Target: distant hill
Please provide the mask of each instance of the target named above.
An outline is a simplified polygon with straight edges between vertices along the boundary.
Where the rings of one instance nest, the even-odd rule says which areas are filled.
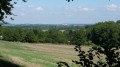
[[[76,29],[87,26],[91,26],[93,24],[6,24],[4,25],[3,26],[3,27],[16,28],[30,29],[39,29],[43,30],[56,29],[61,29],[59,30],[66,29]]]

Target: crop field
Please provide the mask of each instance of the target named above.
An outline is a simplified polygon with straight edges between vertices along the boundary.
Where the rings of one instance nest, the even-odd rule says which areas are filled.
[[[62,61],[68,62],[72,66],[74,67],[74,64],[70,62],[72,62],[72,60],[76,60],[78,58],[77,55],[79,53],[75,52],[74,47],[73,45],[69,45],[55,44],[36,44],[24,43],[14,42],[0,41],[0,56],[4,57],[4,60],[6,60],[16,64],[20,65],[24,67],[57,67],[57,62]],[[86,49],[88,49],[88,47],[83,47]]]

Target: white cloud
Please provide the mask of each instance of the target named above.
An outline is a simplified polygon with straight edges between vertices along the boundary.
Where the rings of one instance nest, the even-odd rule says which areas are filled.
[[[28,9],[30,9],[38,11],[43,11],[45,9],[41,6],[40,6],[28,5]]]
[[[114,4],[109,4],[111,5],[106,5],[106,9],[109,11],[116,11],[120,9],[120,7]]]
[[[43,7],[39,6],[34,8],[38,11],[43,11],[45,9]]]
[[[94,11],[95,10],[90,8],[84,7],[79,6],[78,9],[79,11],[84,12]]]
[[[90,12],[96,10],[91,8],[85,7],[78,6],[78,7],[73,8],[69,7],[65,7],[65,10],[68,12]]]

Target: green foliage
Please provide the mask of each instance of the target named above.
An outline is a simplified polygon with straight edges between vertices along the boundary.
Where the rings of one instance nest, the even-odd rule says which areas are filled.
[[[113,46],[115,47],[119,45],[120,43],[120,27],[118,23],[120,21],[115,22],[111,21],[107,21],[109,22],[94,24],[96,25],[86,27],[84,28],[80,28],[76,30],[66,30],[62,31],[58,29],[51,29],[47,31],[40,30],[36,29],[25,29],[15,28],[17,29],[13,28],[1,28],[0,32],[3,36],[4,40],[12,41],[29,42],[32,40],[29,41],[29,39],[33,38],[32,42],[36,42],[37,44],[37,42],[48,43],[64,43],[68,44],[85,45],[90,45],[94,43],[95,44],[103,47],[106,48],[109,46],[113,47]]]
[[[76,44],[77,46],[76,45],[75,49],[79,54],[78,53],[79,60],[75,61],[77,60],[73,61],[75,60],[71,61],[77,65],[84,67],[120,67],[120,50],[119,52],[120,48],[120,28],[119,21],[116,22],[112,21],[106,21],[108,22],[104,22],[98,23],[91,27],[89,28],[90,27],[86,27],[90,29],[86,29],[91,31],[87,31],[87,39],[93,42],[97,47],[93,47],[88,50],[88,52],[85,52],[85,51],[81,49],[81,47]],[[70,67],[68,63],[64,62],[58,62],[58,67],[67,66],[65,67]],[[98,59],[96,62],[95,59]],[[96,58],[93,57],[98,57]]]
[[[95,44],[100,46],[104,48],[108,48],[109,46],[110,49],[117,46],[120,46],[120,25],[119,25],[116,23],[112,21],[107,21],[109,22],[99,23],[94,26],[93,27],[92,31],[91,32],[91,37],[92,35],[91,39],[94,44],[95,42]]]
[[[118,49],[119,51],[120,41],[120,25],[119,25],[117,20],[117,23],[116,23],[112,21],[107,21],[109,22],[100,23],[96,24],[93,28],[91,32],[92,37],[91,38],[91,39],[95,44],[100,46],[99,51],[96,51],[100,54],[105,54],[106,55],[106,59],[104,60],[106,60],[106,64],[110,67],[119,67],[120,65],[119,61],[120,63],[120,57],[119,56],[120,52],[117,52]],[[93,49],[96,50],[96,49],[97,48]]]
[[[0,31],[1,35],[5,38],[2,39],[9,41],[13,41],[26,42],[35,43],[39,42],[44,43],[44,42],[49,43],[66,43],[67,42],[67,38],[64,32],[61,31],[56,29],[46,31],[46,32],[41,30],[37,30],[27,29],[22,29],[18,28],[14,29],[8,28],[3,28],[0,30],[1,32]]]
[[[73,44],[80,45],[84,45],[84,43],[85,43],[87,39],[86,34],[86,30],[84,29],[78,29],[80,30],[71,31],[69,32],[70,42]]]
[[[85,41],[83,45],[90,46],[95,46],[94,42],[93,44],[92,41],[88,40],[89,41]]]
[[[4,37],[3,40],[12,41],[14,41],[13,37],[14,35],[12,30],[10,29],[5,29],[3,30],[2,31],[2,36]]]
[[[60,31],[56,29],[52,29],[48,31],[47,34],[46,42],[51,43],[64,43],[66,40],[64,35],[63,32]]]
[[[120,24],[120,20],[117,20],[116,24],[117,23],[119,26]]]
[[[68,24],[67,26],[60,24],[52,24],[54,25],[48,24],[30,24],[24,25],[24,24],[10,25],[8,23],[8,26],[3,26],[5,27],[14,28],[12,29],[18,28],[23,29],[27,29],[40,30],[47,30],[45,31],[53,29],[64,30],[75,30],[81,28],[82,28],[88,24],[83,24],[85,25],[81,24]],[[89,24],[88,26],[90,26]],[[81,25],[82,25],[82,26],[81,27]]]
[[[14,35],[13,37],[15,42],[16,41],[22,41],[24,37],[24,35],[21,29],[18,29],[14,30],[13,36]]]
[[[44,43],[46,39],[47,36],[46,33],[47,32],[39,31],[37,35],[38,42],[40,42]]]
[[[27,42],[32,43],[37,42],[37,39],[33,31],[29,31],[26,33],[25,40]]]

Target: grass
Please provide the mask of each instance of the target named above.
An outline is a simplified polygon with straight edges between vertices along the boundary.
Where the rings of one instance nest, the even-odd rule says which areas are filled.
[[[77,55],[76,57],[77,53],[76,53],[73,48],[75,47],[71,45],[63,45],[47,44],[34,44],[24,43],[14,42],[0,41],[0,55],[3,55],[4,56],[12,62],[26,67],[57,67],[57,64],[56,63],[60,61],[64,61],[70,63],[72,66],[71,61],[77,59]]]

